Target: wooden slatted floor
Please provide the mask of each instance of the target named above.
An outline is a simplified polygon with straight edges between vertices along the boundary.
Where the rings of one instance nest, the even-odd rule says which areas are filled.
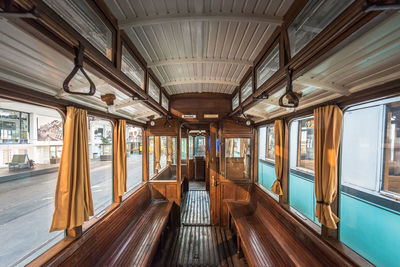
[[[199,185],[194,185],[186,195],[184,201],[181,214],[181,227],[170,233],[165,244],[156,259],[154,266],[247,266],[244,257],[239,258],[236,252],[236,248],[235,241],[230,230],[215,226],[211,226],[210,221],[210,205],[209,194],[207,191],[199,189]]]

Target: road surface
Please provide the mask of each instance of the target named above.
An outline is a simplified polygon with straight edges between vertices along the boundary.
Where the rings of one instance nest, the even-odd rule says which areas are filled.
[[[54,207],[54,195],[57,178],[57,172],[6,182],[0,184],[0,266],[19,265],[25,265],[63,238],[64,231],[49,233]],[[112,203],[112,162],[97,162],[91,163],[91,185],[93,202],[96,215]],[[142,180],[141,174],[142,166],[141,155],[132,155],[128,160],[128,177],[127,188],[131,188]]]

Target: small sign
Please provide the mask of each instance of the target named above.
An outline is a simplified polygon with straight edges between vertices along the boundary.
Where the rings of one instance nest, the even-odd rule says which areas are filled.
[[[209,119],[214,118],[218,118],[218,114],[204,114],[204,118]]]
[[[195,119],[196,117],[196,115],[194,114],[186,114],[182,115],[182,118],[191,119]]]

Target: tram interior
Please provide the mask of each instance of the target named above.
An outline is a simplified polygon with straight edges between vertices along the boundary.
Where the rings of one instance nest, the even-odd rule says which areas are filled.
[[[154,1],[132,0],[0,0],[0,204],[0,266],[397,266],[399,261],[400,213],[400,2],[385,0],[250,0],[170,0]]]

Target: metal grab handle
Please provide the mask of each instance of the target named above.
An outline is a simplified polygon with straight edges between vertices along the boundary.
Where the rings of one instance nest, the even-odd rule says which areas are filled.
[[[281,107],[294,108],[298,106],[299,104],[299,99],[296,93],[293,92],[292,79],[292,74],[293,70],[288,68],[286,70],[287,85],[285,94],[280,97],[279,100],[279,104]],[[284,104],[282,100],[286,97],[288,100],[288,104]]]
[[[63,87],[64,91],[70,94],[84,95],[88,95],[91,96],[95,94],[96,90],[96,86],[87,74],[83,68],[83,63],[84,47],[79,41],[79,47],[74,48],[76,56],[74,61],[75,65],[74,69],[72,71],[63,82]],[[76,74],[80,69],[81,71],[88,81],[90,85],[90,88],[88,93],[80,92],[76,92],[70,91],[69,86],[69,84],[72,79]]]

